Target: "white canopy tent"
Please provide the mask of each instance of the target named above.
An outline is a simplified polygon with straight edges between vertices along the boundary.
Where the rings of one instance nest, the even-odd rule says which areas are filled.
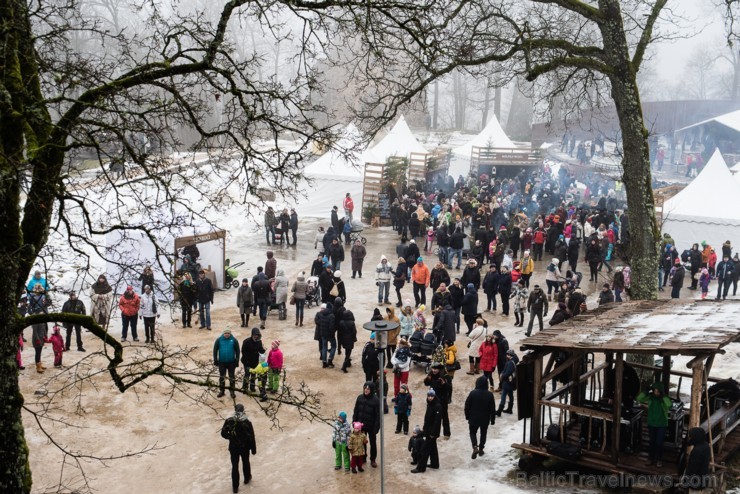
[[[515,148],[516,146],[509,138],[504,131],[495,115],[494,114],[486,126],[475,138],[459,147],[453,149],[453,154],[458,157],[470,160],[473,147]]]
[[[740,184],[733,177],[718,149],[714,153],[701,172],[687,187],[663,204],[662,212],[663,220],[662,231],[670,234],[676,242],[679,251],[689,247],[694,243],[704,241],[717,248],[727,240],[740,244]]]
[[[706,124],[711,122],[715,122],[738,132],[740,132],[740,110],[728,113],[709,119],[687,126],[677,130],[679,132]]]
[[[389,157],[402,157],[407,158],[413,153],[427,154],[428,152],[419,142],[413,134],[407,124],[404,117],[402,115],[390,131],[383,139],[370,149],[365,152],[363,159],[365,163],[375,163],[384,164]]]
[[[306,191],[307,198],[299,200],[297,207],[298,215],[310,217],[328,218],[334,205],[341,209],[341,204],[348,191],[358,206],[362,197],[364,172],[362,153],[363,149],[357,149],[362,139],[360,132],[355,125],[350,123],[343,131],[343,136],[336,145],[331,148],[323,155],[304,169],[305,176],[313,182],[304,182],[300,188]]]

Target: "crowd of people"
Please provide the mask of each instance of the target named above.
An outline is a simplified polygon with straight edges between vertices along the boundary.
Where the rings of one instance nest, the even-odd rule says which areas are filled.
[[[244,277],[235,293],[241,327],[252,331],[241,343],[228,327],[213,342],[213,361],[219,372],[219,398],[228,391],[233,399],[239,387],[265,401],[280,391],[284,365],[281,342],[275,338],[266,349],[261,340],[271,310],[283,321],[294,306],[294,327],[304,327],[307,306],[319,306],[313,316],[314,338],[323,369],[333,369],[340,354],[342,372],[348,374],[353,365],[352,355],[358,340],[357,319],[349,306],[367,301],[368,295],[352,289],[349,280],[372,276],[377,288],[377,305],[370,319],[397,322],[382,348],[373,334],[362,346],[360,358],[364,384],[351,413],[339,412],[331,435],[336,469],[359,474],[367,461],[375,468],[380,414],[394,412],[397,434],[411,435],[408,445],[414,474],[440,467],[437,439],[451,437],[450,405],[457,371],[473,376],[463,412],[469,428],[473,459],[484,455],[488,428],[503,414],[514,414],[517,355],[504,334],[506,325],[526,328],[524,335],[556,325],[586,310],[587,292],[593,291],[599,304],[618,303],[629,297],[631,284],[630,267],[619,265],[629,251],[628,216],[612,184],[598,177],[587,177],[583,187],[563,168],[553,175],[548,168],[501,179],[442,181],[432,187],[420,182],[391,195],[390,222],[399,239],[394,252],[386,252],[366,267],[367,248],[361,241],[349,242],[354,205],[348,193],[341,205],[345,216],[340,218],[336,205],[330,213],[331,226],[319,227],[313,242],[317,253],[307,276],[303,271],[291,281],[271,250],[265,251],[265,259],[252,278]],[[704,241],[679,254],[667,233],[661,246],[660,289],[669,282],[676,298],[683,284],[684,271],[691,270],[692,290],[701,287],[703,299],[712,280],[718,283],[717,299],[726,298],[731,284],[735,296],[740,266],[728,240],[722,247],[722,261]],[[183,255],[175,292],[180,305],[182,328],[191,328],[194,312],[200,329],[210,330],[214,287],[192,252]],[[141,274],[141,291],[129,285],[116,304],[121,312],[122,341],[139,342],[137,320],[143,320],[146,343],[155,342],[155,325],[161,311],[153,294],[154,278],[150,267]],[[270,207],[264,217],[267,244],[283,242],[296,247],[298,220],[294,209],[277,215]],[[45,324],[32,328],[37,370],[43,372],[40,356],[44,341],[68,351],[74,333],[79,351],[84,351],[79,325],[65,323],[67,341],[47,336]],[[91,287],[91,315],[100,325],[108,325],[114,291],[102,274]],[[417,355],[412,342],[421,340],[431,334],[435,350],[430,357],[423,390],[414,390],[408,379]],[[254,434],[242,431],[239,439],[228,431],[237,490],[239,458],[245,463],[244,480],[249,481],[248,452],[255,453]],[[46,282],[38,273],[29,281],[25,309],[30,314],[47,311]],[[86,314],[86,306],[71,292],[63,312]],[[351,278],[341,272],[348,255],[351,263]],[[419,408],[420,426],[412,427],[412,411]],[[235,374],[241,362],[244,377],[240,387]],[[243,410],[238,410],[232,422],[241,427]],[[588,265],[588,287],[578,267]],[[412,399],[417,391],[425,397],[423,407]],[[379,396],[379,381],[384,380],[384,396]],[[386,364],[382,369],[378,357],[382,351]],[[259,317],[259,326],[250,323],[251,316]]]

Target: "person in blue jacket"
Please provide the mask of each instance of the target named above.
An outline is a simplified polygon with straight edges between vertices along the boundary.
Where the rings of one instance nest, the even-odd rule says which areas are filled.
[[[40,284],[44,288],[44,292],[48,291],[47,283],[46,279],[42,275],[41,270],[35,270],[33,277],[29,281],[26,288],[29,293],[33,292],[35,285]]]
[[[514,400],[513,393],[516,388],[516,359],[516,354],[513,349],[509,349],[506,353],[506,363],[500,377],[501,381],[502,394],[500,403],[496,415],[500,417],[502,413],[513,414],[513,402]],[[508,396],[508,407],[504,409],[507,399]]]
[[[240,355],[239,344],[236,338],[232,336],[230,328],[226,328],[220,337],[215,340],[213,350],[213,355],[214,365],[218,366],[219,370],[219,387],[220,391],[217,397],[223,397],[225,394],[225,375],[228,370],[230,385],[230,394],[232,398],[237,397],[234,390],[235,380],[235,371],[238,364]]]

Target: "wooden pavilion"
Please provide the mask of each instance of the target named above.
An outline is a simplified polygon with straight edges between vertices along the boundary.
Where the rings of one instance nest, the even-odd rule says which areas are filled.
[[[522,341],[521,349],[527,352],[517,367],[519,420],[524,419],[524,441],[511,446],[526,453],[519,465],[526,469],[536,466],[539,460],[549,457],[563,458],[552,446],[569,444],[579,451],[568,461],[580,467],[617,474],[663,474],[678,480],[686,453],[685,433],[692,427],[702,427],[708,434],[713,453],[712,469],[721,473],[724,460],[740,446],[740,431],[736,428],[740,418],[740,394],[715,394],[717,388],[737,386],[734,382],[709,376],[716,356],[725,353],[726,346],[740,339],[740,303],[729,301],[720,303],[699,301],[661,300],[611,304],[583,314]],[[641,382],[662,381],[672,403],[662,467],[648,466],[647,453],[648,440],[646,411],[634,401]],[[628,354],[657,357],[656,365],[633,363],[626,358]]]

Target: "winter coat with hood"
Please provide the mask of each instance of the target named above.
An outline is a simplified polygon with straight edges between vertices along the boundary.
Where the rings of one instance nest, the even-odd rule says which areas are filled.
[[[430,285],[432,289],[436,291],[439,286],[443,283],[448,286],[451,280],[448,272],[444,267],[438,268],[436,267],[431,270],[430,275]]]
[[[668,415],[671,405],[670,399],[664,395],[664,390],[662,382],[656,382],[651,386],[650,393],[642,392],[637,396],[636,400],[641,403],[648,405],[647,422],[648,426],[655,427],[668,427]],[[656,396],[653,392],[656,388],[660,393]]]
[[[305,300],[307,296],[307,283],[303,275],[299,275],[296,280],[292,286],[291,291],[296,300]]]
[[[276,304],[285,304],[287,301],[289,282],[288,278],[285,276],[283,268],[277,271],[277,275],[275,279],[274,289],[276,296]]]
[[[475,316],[478,312],[478,295],[475,287],[471,282],[467,286],[467,291],[463,298],[461,309],[461,313],[464,315]]]
[[[256,302],[260,300],[269,300],[271,291],[270,283],[264,273],[259,273],[257,276],[257,281],[254,282],[252,286],[253,291],[253,295]]]
[[[471,331],[468,335],[468,357],[479,357],[479,349],[482,344],[485,340],[486,336],[492,334],[491,330],[484,326],[476,323]]]
[[[716,272],[716,276],[718,280],[722,280],[724,283],[728,283],[732,281],[734,275],[734,271],[735,267],[734,263],[730,258],[726,261],[722,261],[717,265]]]
[[[385,319],[389,321],[395,322],[399,324],[398,328],[388,331],[387,338],[387,344],[390,346],[394,346],[398,344],[398,338],[400,334],[401,329],[400,324],[400,319],[396,315],[394,307],[388,307],[387,310],[388,311],[387,316]]]
[[[499,271],[489,271],[483,280],[483,290],[486,295],[494,296],[498,293],[499,285]]]
[[[338,338],[338,342],[341,347],[349,350],[353,349],[354,345],[357,340],[357,332],[355,320],[353,313],[349,310],[345,309],[342,314],[341,319],[339,322]]]
[[[394,274],[393,283],[394,287],[401,289],[405,284],[407,276],[407,265],[405,261],[400,257]]]
[[[497,363],[497,367],[502,368],[506,360],[505,354],[509,349],[509,345],[508,341],[504,335],[498,330],[494,330],[493,334],[495,336],[494,340],[497,346],[498,354]]]
[[[132,291],[127,289],[124,293],[119,300],[119,308],[122,315],[129,317],[133,317],[137,316],[140,306],[141,301],[139,295]]]
[[[332,285],[336,285],[338,293],[337,297],[341,299],[344,304],[346,301],[346,288],[344,283],[341,277],[336,276],[336,273],[341,273],[341,271],[337,271],[333,277],[332,281]],[[332,288],[330,286],[329,290],[330,292]]]
[[[380,402],[376,392],[376,386],[374,382],[366,382],[363,387],[363,392],[357,397],[353,411],[352,422],[361,422],[363,426],[362,430],[366,432],[373,433],[379,432],[380,426],[379,420],[380,408]],[[364,392],[365,387],[371,390],[367,396]]]
[[[252,290],[248,283],[245,285],[243,284],[239,286],[237,293],[236,300],[236,304],[239,308],[240,314],[250,313],[254,304],[254,299]]]
[[[251,337],[243,339],[241,353],[241,361],[245,368],[246,369],[251,369],[257,366],[259,362],[259,355],[266,353],[261,338],[261,331],[257,327],[251,329]],[[253,336],[259,336],[259,339],[255,340]]]
[[[326,307],[315,314],[316,333],[317,339],[326,338],[330,339],[335,337],[335,318],[333,312],[333,306],[331,309],[329,305]]]
[[[425,436],[435,438],[439,437],[442,423],[442,415],[443,417],[441,401],[439,396],[435,396],[432,400],[427,400],[427,407],[425,413],[422,431]]]
[[[732,256],[732,249],[731,242],[729,241],[725,241],[722,246],[722,258],[726,257],[731,258]]]
[[[266,254],[267,259],[264,266],[264,273],[268,279],[273,279],[276,275],[277,265],[277,261],[274,257],[273,251],[267,251]]]
[[[497,369],[499,358],[499,348],[495,341],[487,342],[489,341],[484,341],[480,346],[478,350],[478,354],[480,357],[480,369],[485,372],[492,372]]]
[[[447,305],[440,314],[433,329],[434,333],[443,340],[455,341],[456,337],[455,320],[455,313],[451,305]]]
[[[413,312],[410,307],[404,307],[400,314],[399,318],[400,324],[400,329],[399,336],[403,337],[407,339],[413,334],[414,330],[414,321]]]
[[[480,288],[481,280],[480,271],[477,264],[473,266],[469,265],[465,267],[461,277],[461,282],[462,286],[467,286],[468,283],[472,283],[475,287],[476,290]]]
[[[481,376],[476,379],[475,389],[469,393],[464,405],[464,411],[465,417],[471,427],[486,427],[488,424],[495,425],[496,409],[495,399],[493,393],[488,390],[488,382],[486,376]]]
[[[376,281],[383,283],[391,281],[393,274],[393,270],[390,264],[387,260],[386,256],[382,255],[381,254],[380,261],[376,267]],[[382,260],[386,260],[386,264],[383,264]]]
[[[709,486],[709,467],[711,459],[711,452],[706,433],[701,427],[697,427],[689,429],[687,445],[694,447],[688,458],[685,473],[690,486],[694,489],[701,489]]]
[[[558,261],[555,260],[559,258],[554,258],[548,266],[546,270],[546,281],[553,281],[558,282],[562,277],[561,273],[558,267]]]
[[[146,290],[140,297],[140,308],[139,315],[143,317],[148,318],[156,317],[158,314],[158,309],[155,298],[154,293],[150,291],[147,295]]]
[[[361,271],[364,259],[367,253],[365,246],[354,244],[351,249],[351,266],[353,271]]]
[[[345,257],[344,246],[339,242],[336,243],[332,242],[329,247],[327,254],[331,259],[333,263],[345,261]]]

